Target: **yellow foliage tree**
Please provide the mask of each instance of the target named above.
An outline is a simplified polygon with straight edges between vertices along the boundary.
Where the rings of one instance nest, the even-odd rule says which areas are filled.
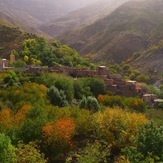
[[[120,148],[131,145],[134,143],[134,139],[137,133],[139,126],[144,124],[148,122],[147,118],[143,114],[131,113],[125,111],[119,108],[110,109],[108,108],[103,112],[99,112],[94,115],[94,122],[93,122],[96,128],[96,133],[98,137],[100,137],[105,140],[114,148]]]

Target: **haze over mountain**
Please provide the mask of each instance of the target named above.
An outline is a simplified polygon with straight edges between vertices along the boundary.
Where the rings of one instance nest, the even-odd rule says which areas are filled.
[[[59,0],[61,1],[53,0],[0,0],[0,21],[1,29],[0,34],[5,39],[3,31],[5,29],[12,35],[13,30],[14,32],[19,33],[16,29],[17,28],[27,32],[45,36],[50,39],[49,34],[56,39],[58,39],[63,43],[67,44],[76,49],[83,55],[88,54],[95,62],[118,63],[128,60],[127,62],[138,68],[143,67],[140,69],[149,70],[149,67],[153,67],[151,72],[162,72],[163,68],[161,65],[163,61],[161,45],[160,41],[163,40],[163,4],[162,0],[81,0],[77,1],[71,0]],[[133,57],[134,52],[139,52],[139,56]],[[158,47],[151,52],[152,47]],[[0,47],[2,47],[2,37],[1,38],[1,43]],[[6,45],[4,40],[3,45]]]
[[[50,35],[55,37],[57,35],[63,32],[74,28],[81,25],[86,25],[90,24],[99,19],[100,19],[109,14],[115,9],[120,6],[125,2],[129,0],[100,0],[99,2],[99,0],[87,6],[75,11],[71,12],[64,16],[55,20],[55,21],[44,24],[39,29]]]
[[[11,17],[5,13],[1,11],[0,12],[0,20],[4,20],[10,24],[15,28],[19,28],[21,30],[25,31],[29,33],[32,33],[37,35],[41,35],[47,38],[48,39],[52,39],[52,37],[51,37],[38,29],[30,26],[21,22],[16,19]]]
[[[71,11],[76,10],[89,4],[96,1],[97,0],[79,0],[77,1],[71,0],[28,0],[0,0],[0,11],[2,11],[6,13],[10,16],[17,19],[18,20],[28,24],[32,26],[35,26],[45,22],[55,20],[55,19],[64,15]]]
[[[86,54],[91,53],[95,61],[104,61],[108,63],[120,63],[125,60],[131,57],[136,52],[146,50],[150,45],[157,44],[159,40],[163,39],[163,35],[158,34],[163,30],[163,4],[162,0],[134,0],[125,3],[116,9],[110,14],[103,18],[93,23],[83,27],[79,27],[73,30],[64,33],[57,38],[63,43],[65,43],[78,50],[82,55]],[[163,64],[163,57],[159,59],[161,59]],[[148,62],[148,57],[146,61]]]

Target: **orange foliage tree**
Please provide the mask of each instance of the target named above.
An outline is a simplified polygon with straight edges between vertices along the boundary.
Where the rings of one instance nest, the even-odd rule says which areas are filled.
[[[71,143],[71,139],[75,131],[75,127],[76,127],[74,123],[73,119],[69,118],[63,118],[57,121],[57,122],[53,124],[54,123],[48,123],[44,126],[43,126],[42,130],[45,138],[46,138],[48,143],[52,143],[55,142],[55,141],[60,143],[60,145],[64,145],[64,143],[72,144]]]
[[[49,158],[52,160],[62,155],[62,156],[66,154],[73,146],[72,138],[74,133],[75,133],[75,129],[76,127],[72,118],[61,118],[55,123],[47,123],[44,127],[43,125],[42,131],[43,133],[43,137],[46,142],[46,148],[48,145],[48,151],[46,155],[53,158]],[[53,155],[51,154],[52,152],[53,154]]]
[[[26,104],[19,110],[18,111],[15,115],[15,119],[17,126],[20,126],[23,121],[23,119],[24,121],[26,117],[26,113],[29,112],[27,111],[31,109],[31,106],[27,104]]]
[[[12,127],[13,125],[13,115],[11,110],[6,108],[6,109],[1,110],[0,115],[0,129],[5,130],[6,130]]]
[[[145,102],[141,99],[137,97],[130,97],[130,98],[118,96],[113,96],[103,95],[99,95],[98,97],[98,101],[105,106],[113,107],[114,106],[118,106],[124,108],[129,108],[127,109],[132,110],[140,112],[144,112],[146,110],[146,106]]]
[[[46,93],[47,89],[46,86],[42,85],[42,84],[40,85],[36,83],[26,83],[20,87],[14,86],[7,88],[7,90],[0,91],[1,100],[3,101],[7,101],[7,100],[11,102],[13,106],[14,109],[17,110],[21,109],[24,105],[29,104],[33,106],[35,103],[40,104],[47,104],[48,101],[46,97]]]

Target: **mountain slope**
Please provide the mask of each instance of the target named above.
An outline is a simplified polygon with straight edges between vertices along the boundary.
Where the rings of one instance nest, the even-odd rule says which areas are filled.
[[[71,12],[65,16],[58,19],[57,19],[53,22],[48,23],[45,25],[40,26],[40,29],[46,33],[54,37],[55,36],[61,33],[74,28],[81,25],[87,25],[93,23],[94,21],[99,19],[102,18],[121,5],[128,0],[120,0],[122,1],[116,0],[100,0],[90,5],[78,10]]]
[[[13,1],[15,0],[7,0],[3,1],[1,0],[0,3],[0,10],[2,14],[2,12],[4,13],[10,17],[19,21],[23,23],[32,27],[35,27],[41,23],[41,22],[36,19],[29,14],[31,13],[28,13],[24,10],[21,8],[20,2],[19,4],[17,0]]]
[[[16,28],[16,27],[20,29],[21,30],[25,31],[29,33],[32,33],[38,35],[42,36],[41,35],[47,38],[48,39],[52,39],[52,37],[51,37],[38,29],[33,27],[31,27],[23,23],[22,23],[15,19],[11,17],[5,13],[1,11],[0,12],[0,19],[3,20],[4,20],[9,23]]]
[[[84,0],[80,0],[76,1],[72,0],[64,0],[60,1],[56,0],[0,0],[0,11],[2,11],[6,13],[16,19],[20,21],[33,27],[37,27],[36,26],[46,22],[54,20],[59,17],[63,16],[69,12],[76,10],[89,4],[95,1],[96,0],[88,0],[90,1]]]
[[[0,58],[5,58],[10,59],[8,58],[11,51],[11,50],[16,49],[14,50],[19,50],[21,47],[23,40],[27,38],[32,38],[37,37],[33,34],[26,33],[20,30],[14,26],[10,23],[4,20],[0,19],[0,37],[1,35],[0,40]]]
[[[76,28],[75,30],[69,31],[59,36],[58,38],[61,42],[66,43],[72,47],[77,49],[81,54],[85,54],[92,53],[95,61],[105,61],[109,63],[113,63],[117,62],[119,63],[124,60],[132,56],[134,52],[139,51],[143,51],[149,46],[151,41],[149,37],[152,37],[156,27],[160,24],[161,20],[163,20],[163,14],[162,10],[163,6],[162,0],[155,0],[157,1],[149,0],[137,0],[133,1],[127,2],[108,15],[104,18],[99,20],[92,24],[84,27]],[[152,39],[155,39],[155,35]]]
[[[154,78],[153,79],[155,78],[155,80],[160,78],[163,73],[163,39],[156,44],[154,44],[152,45],[143,52],[141,53],[137,53],[139,54],[138,57],[134,57],[131,60],[130,64],[141,71],[142,72],[150,75]],[[163,30],[163,25],[162,28]]]

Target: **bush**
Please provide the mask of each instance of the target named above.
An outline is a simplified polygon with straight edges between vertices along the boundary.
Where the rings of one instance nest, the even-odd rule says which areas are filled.
[[[92,124],[93,117],[91,112],[89,110],[81,109],[83,110],[79,110],[75,115],[72,116],[75,117],[74,121],[75,119],[76,129],[76,135],[81,137],[82,135],[83,137],[83,141],[85,136],[85,138],[87,138],[91,136],[92,132],[94,129],[93,125]]]
[[[74,93],[74,97],[77,99],[81,99],[83,95],[82,81],[81,83],[79,80],[75,80],[73,84]]]
[[[15,148],[12,146],[11,141],[9,137],[4,135],[5,134],[0,134],[0,162],[7,163],[14,163],[15,161]]]
[[[144,115],[142,114],[130,113],[118,108],[112,109],[107,108],[104,112],[99,112],[95,113],[93,122],[95,130],[95,137],[102,138],[100,139],[104,140],[110,144],[113,151],[117,154],[118,154],[123,147],[132,145],[133,144],[134,144],[133,138],[136,136],[138,129],[139,126],[148,122],[148,121]]]
[[[64,93],[66,96],[66,100],[70,103],[71,103],[74,97],[73,82],[73,78],[68,77],[63,75],[63,74],[61,75],[53,73],[54,74],[45,74],[40,76],[35,79],[37,83],[42,84],[43,84],[49,88],[53,86],[55,86],[60,92],[60,90],[64,91]]]
[[[47,121],[47,115],[45,111],[43,109],[39,108],[33,108],[29,110],[26,114],[26,118],[23,122],[19,130],[18,131],[18,135],[20,140],[22,140],[26,143],[28,143],[32,141],[40,140],[41,139],[42,127]]]
[[[48,96],[52,104],[55,106],[63,107],[68,105],[68,102],[66,100],[66,96],[62,90],[59,91],[56,87],[52,86],[52,88],[51,86],[47,93]]]
[[[99,104],[96,98],[94,97],[88,96],[90,97],[85,98],[84,96],[79,105],[79,109],[80,108],[88,109],[94,111],[98,111],[100,108]]]
[[[124,102],[124,98],[120,96],[113,96],[103,95],[99,95],[98,97],[98,101],[102,104],[106,106],[112,107],[117,106],[124,108],[125,106]]]
[[[73,145],[72,138],[75,132],[76,125],[75,124],[73,119],[71,118],[62,118],[55,122],[50,122],[45,125],[42,127],[43,139],[45,140],[47,149],[47,155],[52,158],[49,159],[54,160],[58,157],[62,155],[62,156],[66,154],[70,149]]]
[[[4,83],[10,86],[17,84],[18,84],[19,79],[15,73],[15,72],[11,70],[11,72],[10,70],[8,74],[4,79]]]
[[[131,110],[139,112],[145,112],[147,107],[146,106],[145,102],[143,100],[139,98],[126,98],[125,104],[128,109]]]
[[[37,145],[34,143],[30,142],[30,143],[26,145],[19,142],[18,147],[17,146],[15,153],[16,151],[16,162],[19,163],[28,163],[26,162],[31,163],[37,162],[42,163],[46,163],[48,162],[44,159],[44,155],[40,153],[40,152]]]
[[[92,92],[95,97],[98,97],[99,94],[105,94],[106,92],[106,86],[103,80],[94,78],[81,78],[83,79],[79,79],[82,81],[84,89],[89,87],[90,88],[90,92]]]
[[[140,75],[136,77],[136,80],[139,82],[146,83],[150,83],[151,79],[151,77],[147,75]]]
[[[76,153],[72,156],[68,158],[67,158],[66,162],[69,163],[73,161],[74,161],[78,163],[91,163],[108,162],[109,160],[110,150],[109,146],[105,143],[103,141],[103,143],[96,141],[97,142],[87,144],[85,148],[83,149],[81,149],[77,152],[79,153]]]
[[[123,151],[126,156],[130,161],[135,163],[144,162],[162,162],[163,160],[163,131],[162,127],[158,127],[152,122],[141,127],[138,132],[138,136],[136,138],[136,146],[129,147],[124,149]]]
[[[143,112],[146,110],[146,106],[145,102],[141,99],[136,97],[137,98],[133,97],[128,98],[126,97],[116,96],[100,95],[98,97],[98,101],[105,106],[114,107],[114,106],[118,106],[122,108],[126,108],[132,111]]]

